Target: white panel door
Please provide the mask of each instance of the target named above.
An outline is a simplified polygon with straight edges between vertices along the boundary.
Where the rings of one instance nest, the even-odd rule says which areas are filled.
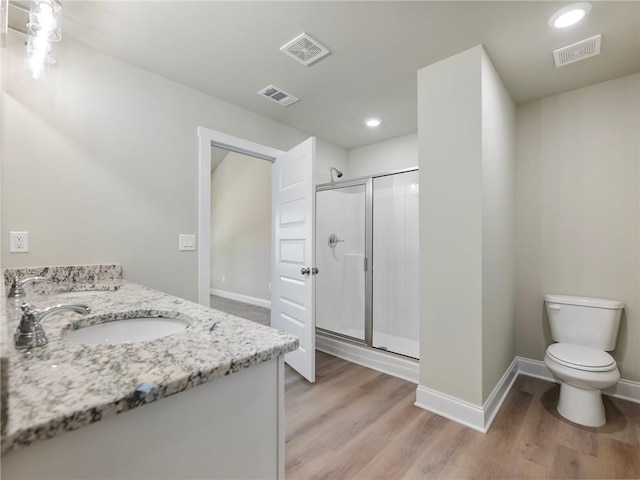
[[[313,215],[315,198],[313,176],[315,157],[315,138],[311,137],[291,150],[277,157],[272,170],[272,187],[274,230],[274,250],[271,299],[271,323],[272,327],[299,337],[300,345],[297,350],[285,355],[285,362],[306,378],[309,382],[315,382],[315,360],[314,275],[313,254],[314,228]]]

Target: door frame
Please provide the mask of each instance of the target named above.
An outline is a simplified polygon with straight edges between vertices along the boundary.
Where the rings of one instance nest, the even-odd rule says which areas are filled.
[[[198,274],[198,303],[210,308],[211,232],[211,147],[218,147],[272,162],[284,152],[280,150],[204,127],[198,126],[197,133],[199,149],[198,154],[199,158],[198,177],[198,229],[197,240]],[[271,221],[273,238],[273,221]],[[272,254],[272,269],[273,267],[273,252]]]

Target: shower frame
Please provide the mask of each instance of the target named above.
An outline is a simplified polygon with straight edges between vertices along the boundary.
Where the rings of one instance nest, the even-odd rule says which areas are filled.
[[[365,189],[365,264],[364,321],[364,340],[316,326],[316,330],[324,334],[342,339],[383,352],[407,358],[414,358],[373,346],[373,179],[378,178],[417,171],[419,167],[412,167],[388,172],[321,184],[316,186],[316,194],[320,191],[333,190],[346,187],[364,185]],[[317,200],[314,205],[314,219],[317,218]],[[315,258],[313,264],[317,264]]]

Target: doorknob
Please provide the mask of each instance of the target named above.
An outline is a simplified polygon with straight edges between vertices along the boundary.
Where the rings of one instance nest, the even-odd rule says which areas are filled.
[[[304,275],[309,275],[311,273],[311,269],[308,267],[303,267],[301,270],[301,274]]]
[[[338,243],[340,242],[344,242],[344,240],[339,239],[337,235],[335,233],[331,233],[328,238],[328,244],[330,248],[335,248]]]
[[[319,269],[317,267],[313,267],[311,271],[312,275],[317,275],[319,273]]]

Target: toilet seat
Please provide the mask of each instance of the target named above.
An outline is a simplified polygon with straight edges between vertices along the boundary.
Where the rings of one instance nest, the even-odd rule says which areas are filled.
[[[599,372],[612,370],[616,368],[616,363],[614,358],[605,351],[593,348],[583,346],[564,343],[556,343],[549,346],[547,350],[548,356],[554,361],[567,367],[586,371]]]

